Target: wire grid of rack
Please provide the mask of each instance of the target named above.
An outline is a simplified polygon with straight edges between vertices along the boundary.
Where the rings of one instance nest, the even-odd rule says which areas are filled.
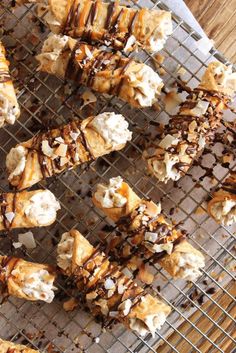
[[[188,230],[191,243],[203,252],[206,257],[206,265],[199,280],[191,285],[183,281],[173,281],[165,271],[157,267],[151,269],[156,276],[151,288],[172,307],[172,312],[162,330],[157,332],[154,339],[149,335],[142,338],[118,325],[105,333],[89,314],[81,308],[67,314],[61,306],[67,295],[66,282],[57,283],[58,293],[53,304],[31,303],[11,298],[0,308],[0,334],[2,338],[26,344],[38,349],[50,352],[132,352],[155,352],[162,342],[169,347],[169,352],[184,352],[167,341],[169,336],[173,331],[179,333],[178,346],[187,341],[189,345],[188,352],[201,352],[200,347],[201,342],[208,341],[210,345],[209,352],[224,352],[220,347],[225,340],[230,341],[230,348],[235,346],[233,335],[235,328],[235,318],[230,315],[230,308],[224,309],[206,291],[211,286],[232,298],[229,291],[234,279],[233,264],[235,264],[235,239],[233,229],[219,226],[206,214],[206,200],[213,186],[218,186],[228,173],[235,168],[235,159],[225,168],[215,161],[214,155],[221,156],[223,147],[219,143],[208,150],[191,169],[190,173],[176,183],[169,183],[165,185],[146,175],[141,157],[143,138],[149,138],[155,129],[151,121],[166,123],[169,117],[161,103],[161,111],[133,109],[115,98],[99,96],[95,106],[90,105],[80,110],[80,98],[81,89],[37,71],[37,63],[33,56],[39,52],[43,41],[48,35],[47,27],[43,25],[43,18],[38,18],[33,5],[19,7],[12,10],[12,2],[3,0],[0,5],[1,38],[8,50],[9,58],[21,108],[21,117],[14,126],[3,128],[0,133],[1,183],[1,190],[9,190],[5,170],[5,155],[16,143],[27,139],[45,127],[58,125],[66,122],[74,116],[84,117],[104,111],[112,110],[123,114],[129,122],[133,133],[133,140],[123,150],[104,157],[90,164],[88,168],[83,166],[41,183],[40,186],[50,189],[60,201],[62,207],[55,224],[47,228],[33,230],[37,244],[36,249],[29,251],[12,248],[12,242],[21,231],[1,234],[1,253],[10,254],[38,262],[55,263],[56,247],[62,233],[72,228],[77,228],[94,244],[100,240],[100,236],[109,236],[109,221],[93,207],[91,200],[91,192],[99,181],[106,180],[110,177],[120,175],[133,186],[134,190],[141,196],[152,198],[156,202],[161,200],[164,212],[171,219],[184,222],[183,227]],[[179,18],[173,14],[174,31],[162,53],[166,59],[161,66],[166,71],[163,77],[166,87],[178,78],[179,67],[185,67],[185,79],[192,88],[198,83],[205,67],[211,61],[217,59],[227,63],[219,53],[213,50],[207,55],[200,52],[195,43],[200,37]],[[189,321],[189,315],[195,311],[199,311],[213,323],[213,328],[200,330],[197,322]],[[214,307],[219,311],[219,315],[213,319],[201,308],[201,304],[195,300],[193,295],[196,291],[210,302],[210,308]],[[143,6],[166,9],[165,5],[159,1],[144,1],[126,2],[135,7]],[[154,58],[143,51],[141,55],[142,60],[153,67]],[[190,322],[190,329],[184,334],[177,329],[182,321]],[[189,340],[188,335],[190,331],[198,333],[199,339],[196,346]],[[211,331],[218,328],[223,331],[216,342],[211,340]],[[222,317],[232,320],[232,324],[225,331],[221,328]],[[206,166],[213,168],[213,178],[202,177]],[[226,118],[232,120],[230,113]]]

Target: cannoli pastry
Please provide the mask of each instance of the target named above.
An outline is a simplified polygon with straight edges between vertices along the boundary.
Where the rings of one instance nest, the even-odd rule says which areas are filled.
[[[8,181],[19,190],[24,189],[33,185],[43,179],[62,172],[63,171],[74,167],[83,163],[88,162],[113,151],[117,151],[121,149],[125,146],[126,142],[131,140],[132,134],[128,129],[128,124],[122,115],[119,115],[112,112],[106,112],[93,117],[90,117],[82,121],[76,120],[62,127],[44,133],[40,133],[26,142],[23,142],[12,148],[6,158],[6,164],[9,175]]]
[[[156,72],[146,64],[140,63],[131,58],[127,58],[123,56],[118,52],[114,53],[100,49],[82,42],[78,42],[70,37],[55,35],[50,35],[43,45],[42,52],[36,57],[40,64],[39,69],[50,74],[54,74],[64,79],[68,79],[74,81],[77,85],[81,84],[90,88],[97,92],[116,96],[135,107],[147,107],[152,106],[157,99],[163,86],[162,80]]]
[[[57,34],[64,34],[83,41],[101,43],[112,47],[118,50],[122,49],[127,50],[134,48],[132,47],[140,46],[150,52],[154,52],[162,49],[168,37],[173,31],[170,12],[159,10],[150,10],[146,8],[139,9],[129,8],[125,6],[120,6],[118,1],[103,2],[99,0],[38,0],[18,0],[18,3],[22,3],[32,2],[42,4],[47,11],[47,13],[44,18],[52,31]]]
[[[55,222],[56,218],[57,212],[60,208],[60,204],[56,199],[53,193],[48,190],[35,190],[33,191],[24,191],[17,193],[4,193],[0,194],[0,230],[4,230],[18,228],[30,228],[35,227],[48,226]]]
[[[9,71],[9,63],[5,56],[5,49],[0,40],[0,127],[6,124],[14,124],[16,120],[20,114],[20,109],[17,100],[16,95],[12,81]]]
[[[208,213],[219,223],[225,226],[229,226],[236,222],[236,172],[231,172],[230,176],[224,181],[221,187],[218,191],[214,192],[212,199],[208,203]]]
[[[187,173],[192,163],[202,152],[206,144],[210,143],[213,139],[217,128],[221,125],[221,121],[223,114],[236,90],[236,73],[232,73],[232,68],[217,62],[212,62],[207,68],[198,87],[189,92],[186,101],[181,104],[178,114],[170,118],[168,125],[165,129],[163,137],[159,144],[150,147],[145,150],[143,156],[147,163],[148,170],[160,181],[165,182],[172,180],[177,180]]]
[[[0,339],[0,353],[39,353],[39,351],[37,350],[32,349],[24,345],[18,344]]]
[[[0,256],[0,283],[2,284],[4,291],[4,295],[8,295],[24,299],[31,301],[35,301],[40,300],[49,303],[53,302],[55,288],[53,284],[56,277],[55,273],[52,267],[46,264],[42,264],[29,262],[22,259],[8,256]]]
[[[58,265],[66,275],[73,277],[80,292],[90,310],[95,316],[102,317],[106,320],[113,320],[118,321],[124,324],[130,329],[135,331],[142,336],[150,332],[154,337],[156,329],[161,328],[171,310],[169,306],[159,299],[148,294],[121,271],[120,267],[110,262],[105,254],[98,249],[100,248],[94,248],[77,230],[73,230],[62,235],[62,238],[58,246],[58,254],[57,261]]]
[[[133,267],[132,260],[133,256],[141,258],[145,258],[153,262],[157,262],[173,277],[193,281],[201,274],[200,270],[205,264],[204,255],[185,240],[185,233],[171,225],[161,213],[161,208],[160,204],[157,205],[150,201],[140,199],[131,189],[129,185],[123,181],[121,177],[111,178],[108,184],[98,184],[97,189],[93,196],[93,203],[100,209],[110,218],[116,222],[118,230],[123,234],[120,237],[112,239],[108,247],[110,254],[119,261],[120,258],[127,259]]]

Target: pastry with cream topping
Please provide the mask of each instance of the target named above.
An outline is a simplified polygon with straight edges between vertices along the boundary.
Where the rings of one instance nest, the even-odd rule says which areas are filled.
[[[0,282],[5,290],[4,296],[12,296],[23,299],[31,301],[38,301],[38,300],[50,303],[53,301],[55,288],[54,283],[56,276],[54,271],[52,267],[46,264],[42,264],[29,262],[22,259],[9,256],[0,256]]]
[[[228,104],[236,91],[236,73],[232,73],[232,68],[224,65],[218,62],[214,62],[209,64],[198,87],[193,90],[189,90],[186,101],[182,103],[177,114],[171,117],[167,127],[166,127],[161,141],[156,145],[155,143],[145,150],[143,156],[147,163],[148,170],[159,180],[166,183],[170,180],[176,181],[186,174],[191,166],[194,160],[202,153],[205,146],[213,141],[217,129],[221,124],[224,110],[228,108]]]
[[[200,269],[204,267],[205,263],[204,257],[201,252],[194,248],[186,239],[185,232],[174,227],[161,213],[161,204],[157,205],[150,201],[139,198],[130,187],[121,177],[111,178],[108,184],[98,184],[97,189],[93,195],[93,203],[100,209],[111,219],[115,222],[121,235],[111,239],[108,248],[109,254],[118,261],[122,259],[127,262],[127,266],[137,271],[140,265],[136,260],[145,258],[150,261],[159,263],[174,279],[180,278],[187,280],[194,281],[199,277],[201,273]],[[136,262],[138,268],[134,268]]]
[[[219,223],[225,226],[229,226],[236,223],[236,172],[231,172],[229,177],[223,182],[221,187],[213,195],[212,199],[208,203],[208,213]]]
[[[41,180],[81,164],[88,162],[113,151],[117,151],[123,148],[127,142],[131,140],[132,134],[128,128],[128,123],[122,115],[111,112],[105,112],[96,116],[90,117],[82,121],[75,120],[68,124],[44,133],[40,133],[26,142],[22,142],[15,147],[11,149],[6,159],[6,164],[9,176],[8,181],[19,190],[27,188],[35,184]]]
[[[0,204],[1,208],[0,213],[0,230],[6,230],[18,228],[28,228],[48,226],[54,223],[56,219],[57,212],[60,208],[60,204],[56,199],[53,193],[48,190],[35,190],[33,191],[24,191],[17,193],[4,193],[0,194]]]
[[[105,94],[114,95],[135,107],[150,107],[156,102],[160,94],[163,84],[162,80],[156,72],[146,64],[140,63],[131,58],[123,57],[119,52],[115,52],[106,51],[71,38],[66,36],[61,36],[51,34],[44,43],[41,54],[37,55],[37,59],[40,63],[39,70],[56,75],[64,79],[70,80],[74,81],[77,85],[83,85],[90,88],[94,91]]]
[[[97,248],[95,248],[76,230],[71,230],[70,232],[64,233],[58,246],[58,253],[57,262],[63,273],[72,278],[79,290],[81,296],[94,316],[103,317],[105,324],[114,320],[122,323],[132,330],[136,331],[139,335],[143,336],[150,332],[154,336],[156,330],[160,330],[171,310],[169,306],[159,299],[149,294],[134,282],[122,272],[120,267],[110,262],[107,256]]]
[[[107,3],[102,1],[82,0],[75,0],[71,1],[65,0],[17,0],[19,4],[32,2],[39,3],[38,14],[47,12],[44,18],[53,33],[67,35],[82,41],[99,43],[105,45],[110,46],[118,50],[122,49],[126,51],[131,50],[136,47],[140,46],[150,52],[158,51],[162,49],[169,35],[173,32],[171,16],[171,12],[156,9],[152,10],[146,8],[138,9],[119,5],[119,1],[111,1]]]
[[[21,344],[17,344],[12,342],[3,340],[0,337],[0,352],[3,353],[39,353],[39,351],[34,349],[32,349],[26,346]]]
[[[9,63],[4,55],[6,54],[5,49],[0,41],[0,127],[5,126],[3,125],[8,124],[13,125],[19,117],[20,113],[20,109],[17,100],[16,95],[12,81],[9,71]]]

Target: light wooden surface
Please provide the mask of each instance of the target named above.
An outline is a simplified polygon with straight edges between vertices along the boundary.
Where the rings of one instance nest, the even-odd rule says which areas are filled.
[[[184,0],[209,37],[215,41],[215,47],[224,54],[224,56],[230,60],[234,63],[236,63],[236,0]]]
[[[232,298],[221,290],[212,296],[212,298],[221,308],[211,302],[213,300],[208,300],[203,304],[201,308],[208,316],[202,315],[201,311],[198,310],[190,316],[189,320],[203,333],[205,333],[210,340],[219,346],[223,352],[227,353],[232,352],[233,348],[235,348],[233,341],[225,335],[222,331],[225,331],[235,339],[236,337],[236,330],[233,321],[225,314],[224,310],[230,314],[235,320],[236,316],[236,307]],[[208,340],[203,338],[202,334],[197,331],[197,329],[193,329],[191,324],[185,321],[177,328],[179,332],[188,339],[190,343],[180,337],[182,336],[176,331],[171,334],[168,338],[168,342],[172,344],[180,353],[188,353],[192,348],[191,344],[195,345],[201,353],[206,353],[212,348],[212,344]],[[170,346],[166,343],[164,343],[156,349],[157,353],[170,353]],[[234,281],[231,281],[227,287],[228,292],[235,298],[236,293],[236,286]],[[210,351],[212,352],[217,353],[220,351],[216,348]],[[215,326],[211,320],[212,320],[218,323],[219,327]]]

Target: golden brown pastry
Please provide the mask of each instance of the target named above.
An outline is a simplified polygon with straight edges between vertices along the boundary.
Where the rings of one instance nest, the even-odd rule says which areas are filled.
[[[26,261],[22,259],[9,256],[0,256],[0,283],[2,284],[4,291],[4,295],[8,295],[27,300],[34,301],[40,300],[49,303],[53,301],[55,288],[53,284],[56,276],[54,271],[51,266],[44,264],[34,263]]]
[[[224,65],[218,62],[214,62],[209,64],[198,87],[189,92],[185,102],[181,104],[178,114],[173,116],[166,127],[161,141],[157,144],[153,145],[144,152],[143,156],[147,163],[148,169],[157,179],[165,183],[170,180],[177,180],[187,173],[193,162],[202,152],[206,144],[209,144],[214,138],[215,133],[217,129],[221,124],[223,114],[236,90],[236,73],[232,73],[232,68]]]
[[[140,199],[131,189],[129,185],[123,181],[121,177],[117,177],[110,179],[108,184],[98,184],[97,189],[93,196],[93,203],[100,209],[110,218],[115,221],[118,229],[122,235],[111,240],[108,248],[111,255],[115,257],[118,261],[123,258],[130,262],[130,266],[133,268],[135,261],[131,261],[133,257],[141,259],[145,258],[159,263],[172,277],[195,281],[201,273],[200,270],[205,264],[204,257],[201,252],[196,249],[185,240],[185,233],[176,228],[166,220],[166,219],[161,213],[161,208],[160,204],[157,205],[150,201]]]
[[[9,63],[4,55],[6,54],[5,49],[3,45],[0,40],[0,127],[6,124],[14,124],[18,118],[20,114],[20,109],[17,100],[14,88],[10,74],[9,69]]]
[[[124,324],[130,329],[135,331],[142,336],[150,332],[154,337],[156,329],[161,328],[171,310],[169,306],[159,299],[148,294],[131,279],[124,275],[119,266],[112,264],[104,253],[100,251],[98,247],[94,248],[77,230],[73,230],[62,235],[62,239],[58,245],[58,254],[57,261],[58,265],[66,275],[71,276],[74,280],[80,292],[91,312],[96,316],[101,316],[106,320],[113,320],[118,321]]]
[[[119,50],[121,49],[128,50],[134,47],[139,46],[151,52],[157,51],[162,49],[168,37],[173,31],[172,27],[171,14],[170,12],[156,9],[152,10],[145,8],[137,9],[119,5],[119,1],[103,2],[99,0],[16,0],[19,4],[31,2],[41,4],[47,12],[44,17],[52,32],[59,34],[64,34],[83,41],[90,42],[94,42],[107,45]],[[39,12],[44,12],[41,7]]]
[[[223,182],[221,187],[213,195],[212,199],[208,203],[208,213],[219,223],[225,226],[229,226],[236,223],[236,172],[231,172],[229,177]]]
[[[4,193],[0,194],[0,230],[12,229],[17,228],[31,228],[35,227],[48,226],[55,222],[56,218],[57,212],[60,208],[60,205],[53,194],[53,193],[48,190],[35,190],[33,191],[24,191],[17,193]]]
[[[128,124],[122,115],[108,112],[80,121],[76,120],[64,126],[44,133],[40,133],[26,142],[23,142],[12,148],[6,158],[6,164],[9,175],[8,181],[19,190],[24,189],[33,185],[43,179],[62,172],[62,171],[93,160],[108,153],[122,149],[131,138],[132,134],[128,129]]]
[[[122,56],[119,52],[115,52],[106,51],[82,42],[79,42],[67,36],[51,35],[44,43],[41,54],[36,57],[40,63],[39,69],[50,74],[54,74],[62,78],[72,80],[78,85],[83,85],[89,87],[97,92],[116,96],[135,107],[148,107],[153,105],[159,97],[163,84],[162,80],[159,76],[152,68],[145,64],[137,62],[133,59]]]
[[[37,350],[32,349],[24,345],[18,344],[0,339],[0,353],[39,353],[39,351]]]

